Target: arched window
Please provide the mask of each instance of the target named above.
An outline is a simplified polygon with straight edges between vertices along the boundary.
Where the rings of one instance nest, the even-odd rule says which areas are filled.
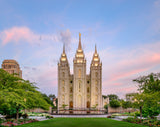
[[[96,92],[98,92],[98,88],[96,86]]]
[[[65,77],[65,73],[63,71],[62,76]]]
[[[78,76],[80,79],[81,77],[81,69],[79,69]]]
[[[64,102],[64,95],[62,95],[62,99]]]
[[[63,86],[62,91],[65,92],[65,88]]]
[[[72,87],[70,87],[70,93],[74,92],[73,91]]]
[[[62,85],[66,84],[65,83],[63,79],[62,81]]]
[[[98,77],[98,72],[97,73],[96,71],[95,76]]]
[[[79,84],[79,92],[81,92],[81,82],[80,80],[78,86]]]
[[[96,85],[98,85],[98,81],[96,79],[95,84]]]
[[[87,89],[87,93],[91,92],[90,91],[89,86]]]

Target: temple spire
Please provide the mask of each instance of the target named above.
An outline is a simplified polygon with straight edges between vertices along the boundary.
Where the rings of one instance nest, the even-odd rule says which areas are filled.
[[[63,54],[65,54],[65,44],[63,44]]]
[[[95,52],[97,55],[97,48],[95,43]]]
[[[81,33],[79,33],[79,41],[78,50],[82,50],[81,41]]]

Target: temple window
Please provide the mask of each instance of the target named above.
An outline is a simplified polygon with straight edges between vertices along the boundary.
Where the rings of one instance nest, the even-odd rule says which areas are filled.
[[[62,85],[66,84],[65,83],[63,79],[62,81]]]
[[[73,88],[71,86],[70,88],[70,93],[74,92],[73,91]]]
[[[65,88],[63,86],[62,91],[65,92]]]
[[[96,92],[98,92],[98,88],[96,86]]]
[[[95,85],[99,84],[98,83],[97,79],[95,82]]]
[[[64,95],[62,95],[62,99],[64,100]]]
[[[97,72],[95,73],[96,77],[98,77],[98,73]]]
[[[81,69],[79,69],[78,77],[81,78]]]
[[[63,71],[62,76],[65,77],[65,73]]]
[[[81,92],[81,81],[79,81],[79,92]]]
[[[87,91],[88,94],[90,91],[88,86]]]

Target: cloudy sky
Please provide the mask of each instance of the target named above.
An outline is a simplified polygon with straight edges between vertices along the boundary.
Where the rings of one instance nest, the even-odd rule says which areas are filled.
[[[15,59],[19,63],[23,73],[23,78],[35,82],[41,92],[48,94],[53,94],[57,95],[57,65],[62,51],[63,43],[65,43],[71,70],[73,73],[73,60],[78,44],[78,33],[81,32],[82,36],[82,45],[87,61],[87,73],[89,73],[90,62],[93,55],[95,44],[97,45],[97,49],[101,59],[103,67],[102,86],[103,84],[103,94],[116,94],[123,98],[126,93],[135,92],[137,88],[135,83],[132,82],[133,79],[142,75],[146,75],[152,72],[160,72],[160,0],[0,0],[0,64],[5,59]]]

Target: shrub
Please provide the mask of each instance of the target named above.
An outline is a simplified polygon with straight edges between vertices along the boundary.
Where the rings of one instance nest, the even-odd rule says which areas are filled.
[[[4,119],[0,118],[0,126],[1,124],[2,123],[4,122]]]
[[[143,120],[141,120],[137,118],[128,117],[127,119],[123,119],[123,121],[127,122],[140,124],[140,123],[144,125],[153,126],[153,127],[160,126],[160,121],[156,119],[151,119],[151,118]]]
[[[46,118],[50,119],[55,117],[51,116],[47,115],[49,116],[46,116]]]
[[[26,113],[22,115],[23,119],[24,119],[28,118],[28,114]]]
[[[126,119],[124,119],[122,120],[128,122],[133,123],[137,123],[138,124],[142,122],[143,121],[137,118],[129,117]]]
[[[134,112],[135,116],[134,114],[135,117],[140,116],[140,112],[138,111]]]
[[[106,109],[105,113],[108,113],[108,105],[106,105],[108,104],[104,105],[105,110]]]
[[[114,99],[110,101],[110,106],[114,108],[120,107],[120,102],[118,100],[114,100]]]
[[[16,113],[11,114],[6,115],[6,117],[4,118],[8,119],[15,118],[16,120]],[[19,113],[19,119],[22,115],[22,113]]]
[[[135,119],[136,118],[128,117],[127,119],[123,119],[123,121],[133,123],[131,122],[135,122],[134,118]]]
[[[110,115],[108,116],[107,117],[107,118],[111,118],[111,115]]]

